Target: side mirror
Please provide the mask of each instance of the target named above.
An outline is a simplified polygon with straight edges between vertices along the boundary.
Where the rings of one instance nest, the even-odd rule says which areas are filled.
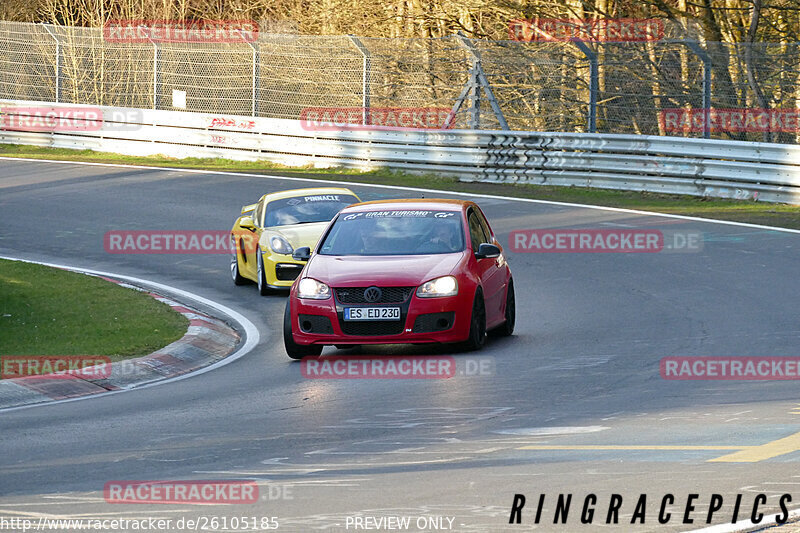
[[[491,258],[496,258],[500,256],[501,252],[498,246],[491,244],[487,243],[483,243],[479,245],[479,249],[475,254],[476,259]]]
[[[307,261],[310,259],[311,253],[310,247],[302,247],[295,250],[292,255],[292,259],[299,261]]]
[[[242,228],[253,231],[256,227],[254,222],[252,216],[244,216],[239,219],[239,226]]]

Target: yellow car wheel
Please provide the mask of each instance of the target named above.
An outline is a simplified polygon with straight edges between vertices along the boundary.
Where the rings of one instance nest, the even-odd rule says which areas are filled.
[[[257,259],[257,279],[258,287],[260,295],[265,296],[272,294],[272,291],[267,284],[266,279],[266,272],[265,274],[263,259],[261,251],[259,246],[256,251]]]
[[[237,244],[234,237],[231,237],[231,262],[230,266],[231,276],[234,284],[238,286],[246,284],[249,281],[243,277],[239,272]]]

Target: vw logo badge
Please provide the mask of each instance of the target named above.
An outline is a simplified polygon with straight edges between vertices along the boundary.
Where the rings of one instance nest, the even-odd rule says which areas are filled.
[[[367,302],[376,302],[380,300],[382,296],[382,292],[380,288],[374,286],[367,288],[364,292],[364,297]]]

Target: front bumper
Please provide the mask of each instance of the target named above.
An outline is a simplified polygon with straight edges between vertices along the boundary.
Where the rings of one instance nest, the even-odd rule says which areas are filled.
[[[294,260],[291,255],[279,254],[273,252],[262,254],[267,286],[271,288],[290,288],[295,280],[299,275],[306,263]]]
[[[301,299],[291,294],[291,313],[293,337],[296,343],[306,345],[312,344],[337,345],[360,344],[451,343],[465,341],[469,334],[472,304],[471,295],[461,292],[456,296],[437,298],[418,298],[414,293],[403,304],[343,304],[334,296],[326,300]],[[401,317],[400,321],[343,321],[344,307],[401,307]]]

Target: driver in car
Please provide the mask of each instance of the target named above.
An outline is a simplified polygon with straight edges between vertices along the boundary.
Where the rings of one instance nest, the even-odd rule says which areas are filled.
[[[379,242],[372,228],[362,225],[358,227],[356,234],[355,249],[356,253],[364,254],[367,255],[379,253],[378,246]]]
[[[440,223],[435,225],[430,234],[428,240],[421,245],[420,250],[423,253],[444,253],[453,251],[454,247],[453,238],[453,233],[447,224]]]

